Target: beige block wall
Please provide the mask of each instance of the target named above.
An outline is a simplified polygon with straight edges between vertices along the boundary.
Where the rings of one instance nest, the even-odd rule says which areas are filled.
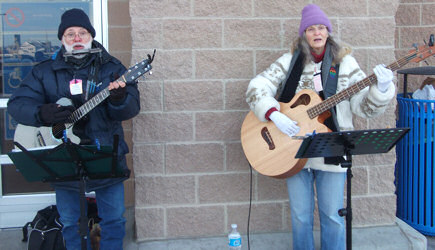
[[[108,29],[109,43],[108,47],[111,54],[119,59],[127,67],[131,64],[131,59],[132,48],[131,41],[131,20],[129,10],[129,0],[108,0],[108,22],[109,24]],[[134,206],[134,171],[132,171],[131,178],[124,182],[125,190],[125,202],[126,206]],[[123,122],[123,126],[126,140],[130,149],[133,149],[132,132],[132,120]],[[131,170],[133,166],[132,155],[130,152],[127,156],[127,164]]]
[[[396,19],[397,26],[395,32],[395,38],[396,56],[404,56],[414,44],[422,45],[429,41],[429,36],[435,33],[435,1],[425,0],[401,0],[397,10]],[[427,76],[418,76],[408,75],[408,85],[407,92],[413,92],[420,87],[422,82]],[[415,67],[420,66],[435,65],[435,59],[433,56],[420,63],[410,63],[407,67]],[[399,91],[403,93],[403,75],[399,74]]]
[[[133,120],[133,160],[135,175],[135,198],[137,239],[141,241],[148,240],[203,236],[225,235],[231,223],[238,223],[242,232],[246,234],[250,188],[250,172],[240,144],[240,128],[248,109],[244,99],[244,94],[249,81],[288,49],[290,43],[297,34],[301,10],[309,1],[275,1],[245,0],[241,1],[171,0],[167,1],[131,0],[130,7],[132,34],[132,61],[138,61],[157,48],[153,74],[141,86],[143,107],[140,115]],[[335,35],[351,45],[362,68],[370,75],[375,64],[394,61],[395,14],[399,1],[313,1],[324,9],[332,21]],[[393,224],[395,216],[395,197],[393,188],[394,153],[383,156],[356,157],[354,164],[354,226],[366,226]],[[254,172],[252,185],[253,201],[250,228],[252,233],[289,231],[291,227],[285,181],[262,176]],[[356,120],[358,128],[368,128],[381,126],[394,126],[394,116],[373,121]]]
[[[389,64],[395,60],[395,56],[403,56],[414,41],[421,44],[433,28],[430,12],[435,2],[430,1],[344,0],[335,1],[241,0],[167,0],[163,1],[143,0],[109,0],[110,51],[128,65],[142,59],[157,48],[156,58],[153,64],[153,75],[140,80],[142,110],[138,116],[125,124],[127,134],[131,136],[132,155],[129,162],[135,173],[126,184],[127,204],[135,205],[136,233],[138,241],[177,238],[226,235],[231,223],[237,223],[242,232],[246,233],[250,188],[250,172],[240,144],[240,126],[249,109],[243,97],[249,81],[283,53],[297,34],[301,10],[307,3],[316,3],[326,12],[332,21],[335,36],[350,44],[361,67],[368,74],[372,74],[372,68],[379,63]],[[395,155],[393,151],[387,154],[354,157],[352,190],[354,219],[352,224],[357,227],[394,224],[396,201],[393,182]],[[291,227],[288,201],[285,181],[259,175],[254,170],[252,182],[252,206],[250,227],[251,233],[291,231]],[[371,120],[354,119],[357,129],[395,127],[395,101],[384,117]],[[131,20],[124,16],[129,13]]]

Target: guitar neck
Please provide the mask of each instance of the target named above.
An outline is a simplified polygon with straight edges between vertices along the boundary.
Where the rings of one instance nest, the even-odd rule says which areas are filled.
[[[110,95],[109,86],[107,86],[88,101],[81,106],[73,112],[68,118],[66,124],[61,123],[55,124],[52,128],[53,135],[58,138],[60,138],[62,132],[66,128],[68,129],[74,126],[74,124],[82,118],[87,114],[94,108],[101,103]],[[151,62],[153,61],[155,53],[155,49],[153,56],[148,55],[148,58],[136,64],[128,69],[126,73],[117,79],[116,81],[130,82],[135,81],[144,74],[148,72],[152,69]]]
[[[107,87],[101,91],[77,109],[72,113],[68,120],[70,125],[68,126],[70,127],[76,122],[82,118],[87,114],[94,108],[106,99],[110,94],[109,88]]]
[[[313,119],[321,114],[337,105],[339,103],[349,98],[368,86],[377,83],[377,77],[373,74],[364,79],[332,96],[307,110],[307,112],[310,118]],[[393,71],[395,71],[407,64],[411,59],[415,58],[416,54],[417,53],[413,53],[401,58],[393,63],[385,67]]]
[[[87,114],[94,108],[106,99],[110,94],[109,87],[106,87],[101,91],[84,104],[74,111],[68,119],[68,125],[65,127],[69,128],[73,126],[75,122],[76,122],[82,118]],[[150,58],[143,61],[128,69],[126,73],[117,79],[116,81],[121,81],[125,82],[130,81],[134,81],[147,72],[151,70],[151,65],[152,59]]]

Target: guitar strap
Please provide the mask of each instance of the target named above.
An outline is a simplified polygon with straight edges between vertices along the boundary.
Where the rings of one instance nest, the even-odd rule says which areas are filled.
[[[301,76],[303,71],[304,65],[304,55],[300,51],[296,51],[291,61],[289,70],[290,74],[287,78],[284,88],[278,99],[279,102],[287,103],[291,101],[295,94]],[[326,47],[325,55],[321,68],[323,90],[319,95],[324,99],[325,99],[335,94],[337,89],[339,66],[339,64],[332,66],[332,58],[329,43]],[[332,114],[329,118],[325,120],[324,124],[333,131],[339,131],[337,122],[336,117],[336,112],[335,107],[330,110]],[[325,157],[325,164],[329,164],[338,165],[341,161],[343,157]]]
[[[282,92],[279,98],[278,99],[279,102],[287,103],[291,101],[295,94],[297,86],[303,71],[304,61],[304,55],[298,51],[294,56],[292,59],[289,70],[290,74],[287,78],[287,79]]]
[[[324,91],[322,91],[318,94],[324,99],[325,99],[335,94],[337,90],[338,77],[339,69],[339,64],[332,65],[332,57],[329,44],[327,44],[324,58],[322,62],[321,71],[322,78],[322,83]],[[287,103],[291,101],[294,96],[301,76],[303,71],[304,63],[304,56],[299,50],[294,53],[294,57],[291,62],[289,70],[290,74],[287,78],[284,88],[278,99],[279,102]],[[325,123],[331,130],[335,131],[339,131],[338,123],[336,120],[336,114],[335,107],[330,110],[332,114],[332,121],[328,121],[329,119],[326,120]]]
[[[304,65],[304,55],[299,51],[301,50],[296,50],[293,57],[288,71],[290,73],[287,77],[283,90],[279,96],[278,101],[286,103],[290,102],[294,96],[301,76],[303,71]],[[324,59],[323,59],[321,68],[323,91],[325,93],[320,93],[321,97],[325,99],[335,94],[336,94],[339,68],[339,64],[332,66],[332,57],[329,44],[327,44]]]

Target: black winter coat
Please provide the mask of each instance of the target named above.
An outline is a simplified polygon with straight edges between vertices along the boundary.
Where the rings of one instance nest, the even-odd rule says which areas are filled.
[[[91,54],[89,59],[84,65],[79,68],[75,67],[72,63],[66,62],[63,55],[64,49],[62,48],[54,59],[44,61],[35,66],[22,82],[18,89],[16,89],[9,100],[7,109],[9,114],[20,124],[37,127],[44,126],[41,122],[38,115],[39,109],[41,105],[49,103],[56,103],[60,98],[65,97],[73,101],[75,108],[79,107],[85,102],[84,98],[84,94],[72,95],[69,84],[72,79],[81,79],[82,83],[83,93],[85,93],[86,84],[88,77],[90,68],[94,60],[100,60],[100,66],[98,72],[98,80],[101,84],[95,94],[100,90],[105,89],[109,84],[123,74],[126,70],[119,60],[110,55],[99,42],[93,41],[93,47],[101,48],[103,53],[97,54]],[[140,110],[140,98],[136,81],[127,83],[127,94],[125,100],[115,103],[111,103],[108,98],[101,103],[88,113],[84,129],[84,135],[93,142],[98,141],[100,145],[113,145],[113,135],[119,135],[118,158],[118,163],[123,169],[127,169],[125,156],[128,152],[128,147],[124,139],[122,121],[127,120],[137,115]],[[120,182],[128,178],[128,177],[119,178],[88,180],[87,183],[86,191],[90,191]],[[67,189],[78,190],[79,186],[79,182],[73,181],[71,182],[59,182],[53,183],[55,188],[63,188]]]

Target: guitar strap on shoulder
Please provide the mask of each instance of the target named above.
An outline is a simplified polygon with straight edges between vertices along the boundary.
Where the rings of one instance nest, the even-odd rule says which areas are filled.
[[[101,63],[101,59],[100,61],[99,58],[96,58],[93,63],[91,67],[91,68],[93,67],[94,69],[92,73],[89,77],[91,77],[92,81],[96,82],[100,82],[99,81],[98,77]]]
[[[321,70],[322,79],[324,96],[325,99],[335,94],[336,94],[337,89],[338,69],[339,65],[332,65],[332,60],[333,60],[331,52],[331,49],[329,44],[327,44],[326,47],[324,57],[322,61]]]
[[[278,99],[279,102],[289,103],[295,94],[297,86],[303,71],[304,65],[304,57],[300,51],[297,51],[292,59],[289,70],[289,75],[285,83],[283,90]],[[329,45],[327,45],[324,59],[322,62],[321,70],[322,74],[322,83],[324,90],[320,95],[325,99],[335,94],[336,94],[337,89],[339,68],[339,64],[332,65],[332,58]],[[330,110],[332,114],[329,118],[325,120],[324,124],[333,131],[339,131],[339,127],[336,118],[336,112],[335,107]],[[341,161],[343,157],[328,157],[324,159],[325,164],[329,164],[338,165]]]
[[[338,77],[339,68],[339,64],[332,66],[331,64],[327,65],[323,68],[323,62],[322,64],[322,79],[326,79],[327,80],[322,82],[324,82],[324,91],[322,91],[322,98],[325,99],[329,98],[329,97],[334,95],[337,91]],[[335,131],[339,131],[339,128],[338,123],[336,119],[336,110],[335,106],[328,111],[330,111],[332,115],[327,119],[326,119],[324,124],[328,127],[335,132]],[[325,68],[325,73],[323,74],[324,70]]]
[[[278,99],[279,102],[288,103],[294,97],[298,83],[302,74],[304,65],[304,55],[298,51],[296,51],[292,59],[289,70],[289,75],[286,80],[284,87],[281,94]]]
[[[326,99],[333,95],[337,92],[338,77],[339,69],[339,64],[332,65],[332,57],[329,44],[326,47],[325,56],[321,67],[323,88],[324,88],[323,94],[323,98]],[[330,109],[332,115],[325,120],[324,124],[333,131],[340,131],[336,117],[336,108],[334,107]],[[343,157],[324,157],[324,163],[327,164],[338,165],[343,161]]]
[[[333,65],[332,62],[333,59],[330,46],[331,45],[327,44],[324,58],[321,66],[322,78],[323,87],[324,89],[322,98],[326,99],[336,94],[337,90],[339,71],[339,64]],[[339,131],[339,127],[336,118],[336,108],[334,107],[330,109],[332,116],[325,121],[325,125],[329,127],[332,131]]]
[[[322,62],[321,70],[322,78],[322,83],[324,90],[320,94],[321,97],[325,99],[335,94],[336,94],[338,81],[339,68],[339,64],[332,65],[332,57],[330,48],[329,44],[327,44],[324,58]],[[295,94],[297,86],[303,71],[304,63],[304,56],[298,49],[294,54],[294,56],[290,64],[289,73],[283,90],[278,99],[279,102],[287,103],[291,101]],[[325,125],[329,127],[332,131],[339,131],[339,127],[336,118],[336,114],[335,107],[330,110],[332,114],[331,118],[325,121]]]
[[[294,97],[298,83],[302,74],[304,66],[304,55],[299,51],[301,50],[296,50],[291,61],[289,69],[289,74],[284,85],[283,90],[279,96],[278,101],[282,102],[287,103]],[[331,53],[330,45],[327,44],[324,58],[322,62],[321,70],[322,76],[322,83],[324,91],[323,92],[324,96],[321,96],[325,99],[335,94],[336,94],[338,80],[339,64],[332,65],[332,61],[333,59]]]

